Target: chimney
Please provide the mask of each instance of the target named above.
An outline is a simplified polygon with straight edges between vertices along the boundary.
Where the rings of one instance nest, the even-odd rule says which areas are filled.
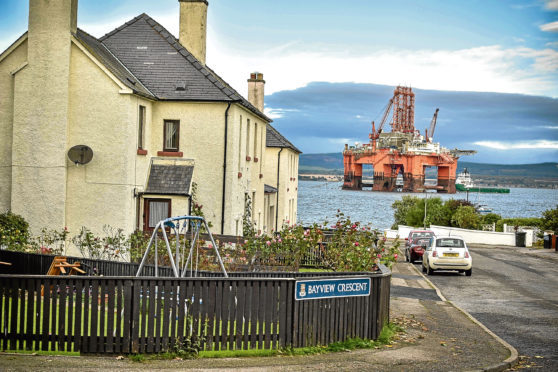
[[[29,0],[29,15],[27,49],[27,65],[24,72],[17,75],[18,94],[14,96],[13,134],[12,141],[12,191],[11,208],[14,212],[23,215],[29,223],[34,233],[43,227],[57,230],[66,226],[66,206],[67,162],[66,152],[69,145],[68,129],[70,111],[69,107],[71,40],[77,26],[77,0]],[[28,205],[34,206],[32,211]]]
[[[208,0],[179,0],[180,4],[179,37],[180,44],[184,47],[196,58],[204,65],[206,61],[206,36],[207,14]]]
[[[248,79],[248,101],[253,105],[259,110],[263,113],[264,107],[264,90],[265,80],[263,80],[263,74],[261,73],[255,72],[250,74],[250,79]]]

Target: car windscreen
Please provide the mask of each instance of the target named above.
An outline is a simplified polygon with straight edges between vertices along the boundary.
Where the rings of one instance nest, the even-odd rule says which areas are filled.
[[[413,233],[412,236],[413,239],[418,238],[425,237],[429,237],[433,236],[433,233],[431,232],[415,232],[417,233]]]
[[[428,238],[418,238],[414,240],[413,245],[417,245],[424,246],[422,245],[429,246],[430,244],[430,239]]]
[[[436,242],[436,246],[439,247],[464,248],[465,247],[464,243],[462,239],[450,238],[438,238]]]

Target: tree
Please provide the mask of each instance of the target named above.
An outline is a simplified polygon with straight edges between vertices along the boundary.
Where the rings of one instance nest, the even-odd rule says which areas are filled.
[[[415,204],[407,211],[406,221],[408,225],[418,227],[423,226],[427,227],[431,225],[448,226],[451,219],[451,215],[449,209],[447,208],[439,197],[427,198],[429,199],[422,198],[418,198]],[[426,214],[425,211],[425,202],[426,204]]]
[[[452,222],[456,225],[461,228],[468,229],[477,229],[480,221],[480,217],[473,206],[460,206],[452,217]]]
[[[407,225],[407,214],[410,209],[415,206],[415,204],[419,201],[419,197],[409,196],[403,196],[401,200],[397,200],[391,205],[394,210],[394,218],[395,222],[392,226],[392,229],[397,229],[399,225]]]
[[[545,230],[550,230],[554,231],[555,234],[558,234],[558,206],[557,204],[556,208],[547,210],[543,212],[542,216],[542,220],[541,227]]]

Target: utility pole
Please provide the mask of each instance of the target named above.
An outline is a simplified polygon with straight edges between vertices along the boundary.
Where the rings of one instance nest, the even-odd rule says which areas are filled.
[[[425,204],[424,211],[424,215],[423,224],[425,230],[426,228],[426,222],[427,206],[427,193],[425,190],[425,199],[424,206]]]

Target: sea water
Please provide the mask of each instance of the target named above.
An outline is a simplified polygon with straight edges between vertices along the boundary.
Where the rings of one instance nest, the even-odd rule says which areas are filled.
[[[342,182],[299,181],[298,192],[298,222],[305,224],[329,222],[336,221],[335,216],[338,209],[353,220],[371,224],[376,229],[389,229],[394,222],[392,205],[394,201],[399,200],[405,195],[409,195],[423,198],[439,197],[443,200],[452,199],[468,199],[473,203],[482,205],[487,207],[504,218],[523,217],[541,217],[543,211],[558,207],[558,189],[511,188],[509,194],[492,194],[459,192],[455,194],[383,192],[373,192],[369,190],[355,191],[341,189]]]

